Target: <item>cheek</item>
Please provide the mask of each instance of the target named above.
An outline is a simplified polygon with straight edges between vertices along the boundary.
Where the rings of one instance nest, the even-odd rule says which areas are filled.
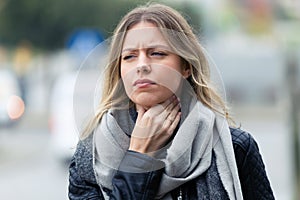
[[[132,92],[133,91],[132,80],[134,80],[134,75],[131,70],[127,67],[121,66],[121,71],[120,69],[122,81],[124,85],[125,89],[126,92],[129,97]]]
[[[121,78],[123,79],[125,76],[127,72],[128,71],[126,67],[121,64],[120,68]]]
[[[182,77],[183,79],[181,72],[180,72],[172,67],[163,67],[162,69],[161,67],[159,73],[157,73],[157,77],[158,81],[160,84],[161,85],[174,93],[176,93],[181,83]]]
[[[129,68],[125,65],[121,65],[120,68],[121,77],[124,83],[124,84],[128,84],[127,83],[129,79],[130,73],[129,72]]]

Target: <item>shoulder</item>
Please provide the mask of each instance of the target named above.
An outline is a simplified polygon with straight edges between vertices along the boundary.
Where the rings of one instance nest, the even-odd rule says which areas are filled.
[[[77,145],[76,150],[74,156],[75,157],[81,157],[85,154],[92,154],[93,137],[93,134],[90,134],[88,137],[80,140],[79,141]]]
[[[92,135],[87,138],[79,141],[77,147],[70,164],[69,169],[69,178],[68,195],[70,200],[81,199],[95,199],[104,200],[101,190],[96,180],[93,168],[93,139]]]
[[[244,199],[264,199],[273,200],[274,196],[268,179],[263,160],[258,147],[257,143],[250,133],[247,132],[240,129],[234,128],[230,128],[235,156],[240,180],[243,193]]]
[[[95,182],[94,178],[95,179],[93,167],[93,158],[94,160],[93,153],[93,134],[90,134],[88,137],[82,140],[79,140],[78,144],[77,145],[76,150],[73,156],[73,162],[75,163],[77,171],[78,171],[79,175],[86,179],[91,179]]]
[[[239,173],[240,178],[241,177],[242,181],[249,180],[249,177],[258,177],[256,176],[266,177],[265,166],[261,155],[256,141],[255,140],[251,135],[251,134],[247,132],[240,129],[238,129],[230,128],[231,132],[233,145],[236,161],[237,166]]]
[[[255,140],[251,134],[239,128],[230,128],[230,129],[232,140],[233,145],[235,150],[237,149],[235,148],[240,148],[242,150],[247,151],[253,147],[254,148],[258,148],[257,144]]]
[[[231,135],[236,161],[239,170],[240,170],[246,166],[250,167],[249,166],[248,164],[252,165],[256,165],[257,161],[261,160],[261,157],[257,143],[251,134],[241,129],[237,128],[230,128]]]
[[[79,141],[77,145],[76,150],[73,157],[77,162],[78,164],[83,163],[87,163],[88,161],[93,159],[93,133],[86,138],[82,140],[79,140]]]

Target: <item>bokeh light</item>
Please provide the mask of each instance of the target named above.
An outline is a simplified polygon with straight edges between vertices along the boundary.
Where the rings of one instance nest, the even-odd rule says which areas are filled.
[[[7,112],[9,117],[13,120],[15,120],[21,117],[23,114],[25,110],[25,105],[22,99],[19,97],[15,95],[12,95],[9,99],[7,105]]]

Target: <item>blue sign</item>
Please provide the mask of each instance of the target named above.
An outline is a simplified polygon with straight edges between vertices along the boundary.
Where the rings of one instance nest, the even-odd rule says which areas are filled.
[[[73,53],[80,58],[85,58],[88,54],[92,50],[100,43],[104,40],[104,38],[101,33],[97,30],[93,29],[80,29],[71,34],[71,35],[67,42],[66,47]]]

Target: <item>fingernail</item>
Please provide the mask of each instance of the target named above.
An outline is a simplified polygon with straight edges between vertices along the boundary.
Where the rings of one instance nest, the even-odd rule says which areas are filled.
[[[181,109],[181,104],[179,103],[178,102],[177,107],[180,113]]]

